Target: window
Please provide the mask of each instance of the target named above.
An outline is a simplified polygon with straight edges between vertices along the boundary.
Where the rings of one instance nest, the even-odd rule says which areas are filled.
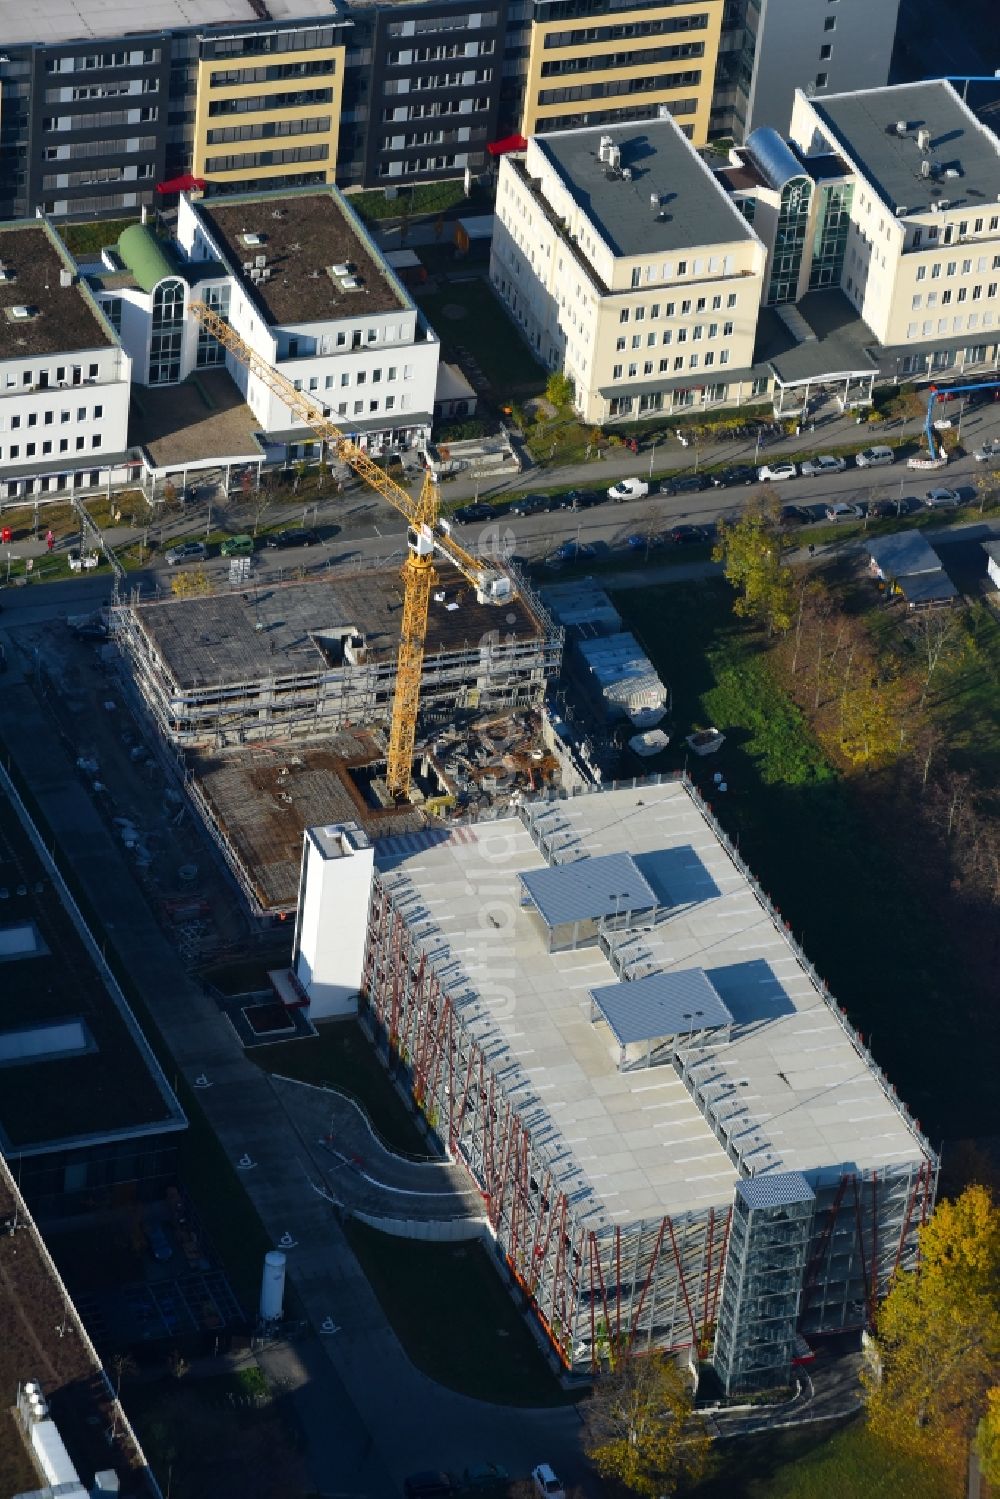
[[[726,321],[723,325],[723,335],[728,337],[733,335],[734,329],[734,325],[732,321]]]
[[[737,304],[737,295],[734,293],[730,293],[727,298],[727,302],[726,303],[727,309],[734,309]]]
[[[683,356],[675,356],[674,361],[674,370],[677,371],[682,370],[684,366],[684,361]]]
[[[696,353],[689,356],[689,368],[694,369],[698,368],[699,361],[699,357]]]
[[[697,299],[695,311],[698,313],[703,313],[706,309],[706,298],[702,297]]]
[[[616,339],[616,351],[621,352],[625,350],[626,346],[626,341],[625,337],[621,336]]]
[[[619,318],[620,324],[626,324],[629,320],[629,308],[622,308],[620,311]]]
[[[649,376],[653,374],[654,370],[653,361],[645,361],[643,368],[643,372],[645,376]]]
[[[631,345],[633,350],[640,348],[642,345],[642,337],[639,333],[632,336]]]
[[[941,263],[935,263],[931,269],[931,279],[939,279],[941,275]]]
[[[923,281],[926,277],[926,266],[921,266],[917,268],[916,279],[917,282]]]
[[[815,82],[815,86],[817,89],[826,88],[828,81],[828,74],[825,72],[820,72],[816,74]]]
[[[645,316],[645,308],[640,306],[634,310],[634,320],[637,322],[644,320]]]
[[[946,271],[947,276],[951,277],[955,275],[957,270],[957,262],[952,261],[947,263]]]
[[[830,60],[832,56],[832,46],[829,44],[822,44],[820,50],[820,60]]]
[[[628,378],[634,378],[637,376],[637,364],[631,362],[628,366]]]
[[[650,332],[647,336],[646,343],[647,347],[655,347],[657,340],[657,336],[655,332]]]
[[[911,300],[911,309],[916,310],[920,308],[922,304],[922,296],[919,294],[915,294]]]
[[[825,18],[823,28],[824,32],[830,32],[836,29],[836,16],[829,16]]]
[[[637,267],[633,267],[631,274],[631,286],[633,289],[638,287],[641,282],[641,268]]]
[[[677,273],[680,277],[687,274],[687,263],[685,259],[678,262]]]
[[[725,365],[729,363],[730,355],[729,350],[722,350],[719,355],[719,361],[720,365]]]
[[[613,366],[612,376],[615,381],[622,379],[623,367],[620,363]]]
[[[947,305],[951,303],[952,299],[952,293],[951,289],[946,289],[941,296],[942,305]]]

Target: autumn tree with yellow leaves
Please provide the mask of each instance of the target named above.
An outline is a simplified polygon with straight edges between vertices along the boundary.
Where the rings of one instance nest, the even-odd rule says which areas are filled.
[[[720,523],[717,541],[712,554],[713,560],[722,563],[725,577],[737,593],[733,608],[738,616],[747,617],[766,627],[769,634],[784,633],[791,626],[795,612],[795,590],[791,571],[782,559],[782,544],[779,527],[780,503],[772,491],[764,489],[755,496],[737,521]]]
[[[986,1476],[994,1482],[1000,1475],[1000,1212],[987,1188],[973,1185],[954,1201],[942,1201],[920,1235],[920,1267],[916,1273],[899,1275],[877,1318],[874,1367],[863,1377],[868,1391],[868,1418],[871,1432],[889,1446],[940,1471],[944,1491],[962,1493],[970,1448],[974,1440]]]
[[[693,1397],[674,1358],[658,1350],[636,1355],[622,1353],[614,1358],[610,1371],[599,1379],[584,1411],[588,1436],[587,1453],[602,1477],[616,1481],[643,1499],[654,1499],[673,1494],[682,1480],[695,1483],[706,1471],[710,1444],[703,1425],[693,1414]]]

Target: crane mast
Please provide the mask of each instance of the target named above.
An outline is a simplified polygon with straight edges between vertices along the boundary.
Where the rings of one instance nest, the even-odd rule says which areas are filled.
[[[509,602],[515,593],[509,572],[473,557],[453,536],[447,521],[441,521],[438,490],[428,469],[416,500],[325,415],[322,409],[245,342],[229,323],[207,304],[196,300],[189,303],[189,311],[216,340],[257,378],[371,488],[392,504],[407,521],[407,557],[401,572],[404,587],[402,624],[388,746],[386,783],[391,796],[406,797],[410,788],[431,591],[436,580],[435,553],[445,557],[475,586],[478,601],[497,605]]]

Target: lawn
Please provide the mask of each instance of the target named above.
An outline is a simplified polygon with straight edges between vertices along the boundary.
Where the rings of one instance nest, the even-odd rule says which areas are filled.
[[[308,1083],[335,1087],[352,1097],[364,1108],[376,1131],[389,1148],[408,1154],[428,1155],[431,1147],[417,1126],[415,1119],[397,1093],[372,1044],[355,1021],[334,1021],[322,1025],[316,1038],[251,1049],[246,1055],[264,1070]]]
[[[830,1425],[817,1425],[714,1444],[713,1455],[717,1463],[711,1476],[691,1491],[699,1499],[815,1499],[897,1499],[944,1499],[949,1492],[932,1472],[891,1455],[870,1438],[863,1424],[855,1421],[832,1431]]]
[[[483,1401],[520,1406],[551,1406],[570,1402],[575,1397],[561,1388],[481,1243],[443,1244],[398,1239],[351,1220],[347,1228],[348,1239],[391,1324],[414,1365],[442,1385]]]
[[[503,403],[540,394],[545,388],[546,374],[521,337],[486,280],[475,277],[465,281],[453,281],[443,290],[419,295],[419,304],[441,340],[445,359],[454,358],[458,350],[465,350],[476,360],[493,389],[494,396]]]
[[[964,975],[962,956],[892,847],[871,835],[861,795],[827,763],[806,722],[772,676],[758,637],[732,619],[727,585],[715,581],[621,592],[614,597],[627,626],[636,632],[674,694],[674,744],[663,756],[663,768],[685,763],[683,737],[693,726],[718,725],[728,736],[720,755],[688,765],[763,885],[913,1111],[935,1139],[991,1132],[993,1079],[990,1056],[964,1044],[978,999]],[[711,777],[723,770],[730,788],[724,797],[715,793]]]

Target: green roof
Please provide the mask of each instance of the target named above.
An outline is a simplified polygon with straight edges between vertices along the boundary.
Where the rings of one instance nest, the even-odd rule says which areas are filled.
[[[118,240],[118,253],[142,290],[148,294],[165,277],[178,276],[178,271],[162,241],[158,240],[146,226],[141,224],[132,224],[123,231]]]

